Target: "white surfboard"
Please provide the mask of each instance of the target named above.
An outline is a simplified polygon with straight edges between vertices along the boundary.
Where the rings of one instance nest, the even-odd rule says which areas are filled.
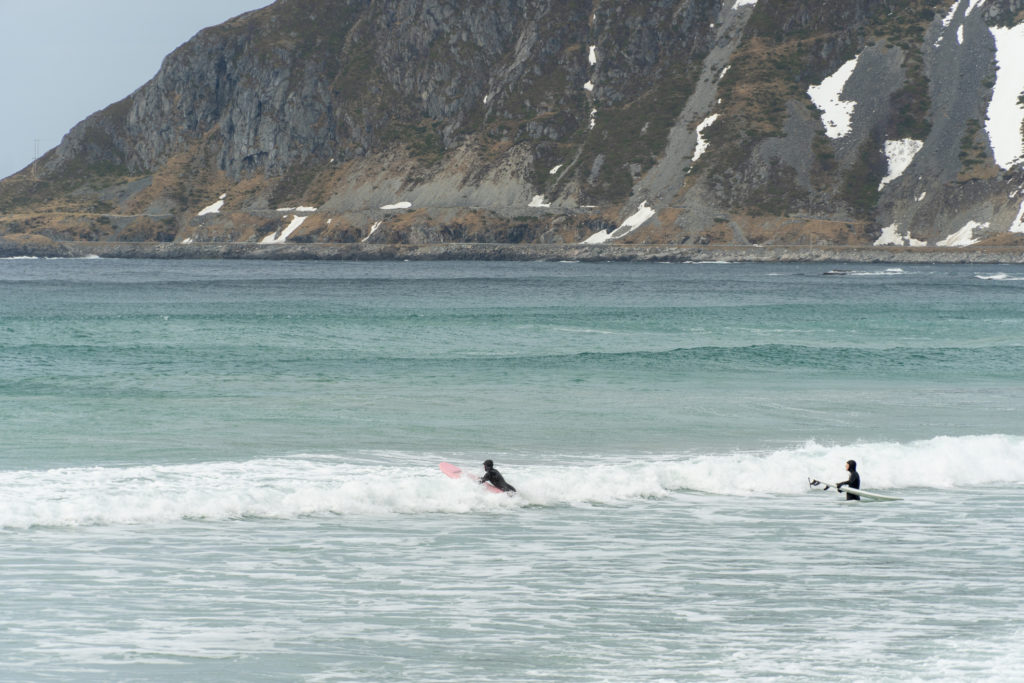
[[[846,486],[840,488],[832,484],[828,484],[815,479],[808,478],[809,485],[813,488],[820,488],[823,490],[834,490],[838,493],[842,494],[849,493],[860,496],[862,500],[865,499],[876,501],[895,501],[902,500],[901,498],[888,496]]]

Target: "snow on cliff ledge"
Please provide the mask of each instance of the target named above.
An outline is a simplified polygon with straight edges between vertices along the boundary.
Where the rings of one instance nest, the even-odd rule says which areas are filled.
[[[613,231],[602,230],[592,235],[583,242],[585,244],[601,244],[613,239],[618,239],[624,237],[638,228],[657,213],[654,208],[649,207],[645,200],[640,205],[635,213],[625,220],[620,227]]]
[[[282,230],[276,231],[268,235],[261,240],[260,244],[284,244],[288,238],[303,224],[307,217],[295,215],[287,227]]]
[[[985,125],[995,157],[995,161],[1003,170],[1008,169],[1024,161],[1024,141],[1021,134],[1021,128],[1024,123],[1024,107],[1021,103],[1021,96],[1024,91],[1024,22],[1011,28],[990,27],[996,46],[995,60],[997,65],[996,79]]]
[[[692,157],[692,161],[695,162],[704,154],[708,147],[708,143],[703,136],[703,132],[718,119],[718,114],[713,114],[701,122],[696,128],[697,142]]]
[[[972,245],[980,241],[974,234],[975,229],[986,229],[991,225],[987,222],[983,223],[971,220],[958,231],[937,242],[936,245],[942,247],[963,247]]]
[[[879,191],[888,183],[902,175],[910,165],[916,155],[923,147],[923,141],[909,138],[898,140],[887,140],[884,147],[887,160],[887,174],[880,182],[878,187]]]
[[[204,208],[197,213],[197,216],[201,216],[219,213],[225,202],[226,197],[226,193],[220,195],[218,201],[215,202]]]
[[[833,74],[823,80],[821,84],[810,86],[807,92],[813,103],[822,113],[821,117],[828,137],[835,139],[843,137],[851,132],[851,121],[856,102],[839,99],[846,84],[856,68],[859,59],[859,55],[845,63]]]

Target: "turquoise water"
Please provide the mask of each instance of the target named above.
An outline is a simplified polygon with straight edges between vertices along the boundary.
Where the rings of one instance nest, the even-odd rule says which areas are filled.
[[[1021,484],[1024,479],[1024,267],[704,264],[188,262],[0,259],[0,567],[0,677],[15,680],[735,680],[741,678],[881,680],[1012,680],[1024,677]],[[860,461],[864,487],[904,499],[895,503],[853,504],[807,487],[807,476],[839,481],[847,458]],[[521,495],[497,496],[437,471],[444,459],[475,473],[491,457]]]

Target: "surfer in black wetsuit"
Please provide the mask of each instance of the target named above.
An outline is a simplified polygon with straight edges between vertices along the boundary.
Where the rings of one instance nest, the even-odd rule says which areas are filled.
[[[847,481],[835,484],[838,491],[842,491],[842,487],[847,486],[856,489],[860,489],[860,477],[857,471],[857,464],[853,459],[846,462],[846,470],[850,473]],[[846,500],[861,500],[860,496],[847,492]]]
[[[494,468],[492,460],[489,459],[483,462],[485,472],[484,476],[478,481],[481,483],[489,483],[504,492],[515,493],[516,489],[505,481],[505,480],[498,470]]]

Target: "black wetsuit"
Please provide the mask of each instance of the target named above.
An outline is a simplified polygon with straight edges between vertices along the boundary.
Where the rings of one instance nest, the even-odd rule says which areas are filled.
[[[489,483],[504,492],[516,492],[516,489],[505,481],[503,477],[498,470],[493,468],[485,472],[485,475],[480,479],[480,483]]]
[[[860,477],[857,471],[853,469],[847,481],[837,484],[837,488],[842,487],[849,487],[859,489],[860,487]],[[846,497],[847,500],[861,500],[860,496],[847,492]]]

